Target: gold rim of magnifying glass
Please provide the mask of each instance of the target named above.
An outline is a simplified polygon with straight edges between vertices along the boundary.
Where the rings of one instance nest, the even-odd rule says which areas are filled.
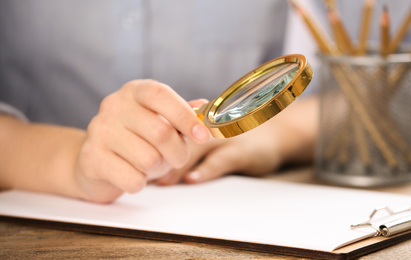
[[[210,130],[213,136],[219,138],[226,138],[238,135],[248,131],[256,127],[270,119],[287,107],[290,104],[305,90],[313,76],[313,71],[306,59],[303,55],[297,54],[281,56],[280,57],[265,63],[248,73],[234,83],[220,95],[217,99],[213,100],[199,109],[197,113],[204,123]],[[278,93],[268,101],[257,108],[242,116],[226,122],[218,123],[213,120],[215,113],[226,98],[227,98],[233,93],[243,88],[263,75],[269,72],[276,66],[285,63],[297,63],[299,66],[299,70],[293,79]]]

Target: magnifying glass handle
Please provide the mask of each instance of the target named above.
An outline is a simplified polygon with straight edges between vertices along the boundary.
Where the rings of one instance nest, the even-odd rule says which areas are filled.
[[[200,108],[196,107],[193,107],[194,112],[196,112],[198,118],[200,118],[204,123],[204,113],[206,109],[209,104],[210,103],[205,103],[207,104],[203,104]]]

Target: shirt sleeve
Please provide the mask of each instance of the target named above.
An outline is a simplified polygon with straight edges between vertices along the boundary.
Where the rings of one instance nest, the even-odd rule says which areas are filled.
[[[3,114],[9,115],[18,119],[25,122],[29,122],[28,118],[19,110],[16,108],[6,103],[0,101],[0,115]]]

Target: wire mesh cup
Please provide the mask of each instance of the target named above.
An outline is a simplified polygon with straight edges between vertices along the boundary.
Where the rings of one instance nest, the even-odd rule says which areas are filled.
[[[323,65],[321,73],[322,77],[319,92],[320,100],[320,134],[318,138],[316,153],[316,176],[325,181],[340,185],[362,187],[385,186],[411,181],[411,54],[393,54],[384,58],[378,55],[351,57],[320,56]]]

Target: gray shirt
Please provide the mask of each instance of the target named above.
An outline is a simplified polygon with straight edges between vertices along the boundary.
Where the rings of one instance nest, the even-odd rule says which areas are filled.
[[[198,98],[214,98],[238,78],[263,62],[282,54],[287,4],[285,0],[175,0],[171,1],[161,0],[1,0],[0,5],[0,101],[7,103],[24,113],[30,120],[85,128],[92,117],[97,113],[99,104],[103,97],[116,90],[129,80],[140,78],[152,78],[168,84],[187,100]]]
[[[0,102],[7,103],[7,109],[0,109],[15,116],[24,114],[30,120],[85,128],[92,117],[97,113],[99,104],[103,97],[115,91],[129,80],[140,78],[152,78],[168,84],[187,100],[199,98],[213,99],[238,78],[265,61],[287,53],[301,53],[307,56],[316,73],[308,91],[312,90],[318,79],[320,65],[315,56],[316,46],[300,17],[288,9],[287,1],[282,0],[82,0],[0,0]],[[354,41],[357,37],[361,16],[362,2],[355,0],[339,0],[338,4],[346,26]],[[391,13],[392,34],[411,8],[411,1],[407,0],[384,1]],[[304,4],[311,8],[323,28],[330,31],[321,0],[302,0]],[[378,43],[379,36],[378,23],[383,3],[378,0],[369,41]],[[405,41],[410,43],[411,35],[410,29]]]

